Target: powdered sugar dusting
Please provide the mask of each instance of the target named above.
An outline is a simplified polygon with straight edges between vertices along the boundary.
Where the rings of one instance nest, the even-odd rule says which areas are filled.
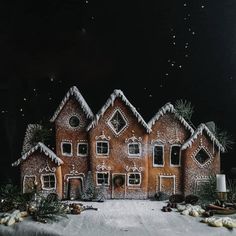
[[[80,92],[79,91],[76,86],[72,86],[74,87],[71,87],[61,102],[59,106],[55,112],[53,116],[50,120],[52,122],[54,122],[63,108],[64,106],[71,96],[75,97],[75,98],[81,106],[82,110],[83,110],[87,118],[92,119],[93,119],[94,116],[90,108]]]
[[[183,144],[182,149],[183,150],[188,149],[186,148],[191,147],[195,139],[196,141],[197,137],[203,133],[204,130],[209,137],[213,143],[214,144],[221,150],[219,151],[225,152],[225,149],[220,143],[215,136],[208,128],[205,124],[201,123],[203,124],[200,124],[192,136]]]
[[[155,115],[148,123],[148,125],[150,128],[151,129],[152,127],[159,119],[161,117],[167,113],[169,112],[175,114],[176,118],[183,124],[185,128],[191,132],[192,135],[194,132],[193,128],[192,128],[184,118],[178,114],[174,107],[171,103],[167,103],[162,107],[160,109]]]
[[[40,152],[42,152],[47,156],[59,166],[59,165],[63,164],[63,161],[58,157],[57,157],[55,153],[42,143],[40,141],[37,145],[32,148],[20,158],[15,162],[11,165],[14,166],[18,166],[21,162],[25,160],[33,153],[38,150],[40,150]]]
[[[130,103],[121,90],[117,90],[117,88],[110,96],[110,97],[106,102],[105,104],[96,115],[94,119],[89,125],[87,129],[88,132],[89,130],[97,125],[99,120],[104,114],[109,107],[114,105],[114,102],[117,97],[121,98],[124,103],[128,106],[134,115],[138,120],[139,124],[140,122],[149,134],[151,131],[150,127],[148,125],[133,105]]]

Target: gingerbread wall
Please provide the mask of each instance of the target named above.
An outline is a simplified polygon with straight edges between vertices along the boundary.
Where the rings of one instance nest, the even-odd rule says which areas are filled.
[[[175,193],[183,193],[182,178],[182,173],[184,169],[182,162],[182,152],[181,155],[181,162],[180,166],[172,166],[170,160],[171,146],[176,144],[181,146],[191,134],[184,126],[175,116],[173,113],[167,113],[159,118],[156,122],[152,127],[152,131],[149,135],[149,139],[148,142],[149,146],[148,151],[149,181],[148,180],[149,197],[153,197],[156,192],[163,191],[160,186],[160,180],[163,185],[168,185],[169,180],[171,185],[175,181]],[[164,149],[164,167],[153,167],[153,149],[154,145],[163,145]]]
[[[125,186],[122,187],[125,192],[123,197],[141,199],[147,198],[148,175],[147,154],[147,145],[148,137],[145,128],[139,123],[137,119],[127,106],[123,102],[120,98],[116,98],[113,105],[108,108],[95,127],[90,130],[90,140],[91,148],[90,146],[91,169],[93,174],[95,185],[96,183],[96,172],[107,171],[110,173],[110,177],[109,186],[106,187],[106,196],[109,198],[116,198],[113,181],[113,177],[115,173],[120,173],[124,175],[126,179]],[[114,132],[108,125],[108,121],[117,108],[124,116],[128,124],[124,131],[117,135]],[[96,140],[109,140],[109,156],[100,156],[96,154]],[[130,157],[128,154],[128,143],[132,141],[132,137],[136,142],[138,139],[141,144],[141,155],[138,157]],[[127,179],[127,173],[141,173],[141,186],[128,186]]]
[[[207,177],[211,175],[216,175],[214,174],[220,173],[220,153],[218,147],[214,146],[211,140],[206,135],[204,131],[202,135],[200,134],[197,139],[193,142],[192,146],[183,151],[183,176],[184,188],[185,194],[189,194],[195,192],[197,187],[197,184],[201,182],[202,181],[207,181]],[[210,158],[209,159],[205,164],[201,165],[195,158],[196,155],[201,148],[203,148],[208,154]]]
[[[79,156],[77,153],[77,143],[88,143],[88,148],[89,150],[88,135],[86,128],[90,120],[87,119],[78,102],[72,96],[67,102],[56,119],[55,123],[56,135],[56,153],[58,157],[62,159],[64,163],[62,167],[63,189],[63,197],[67,197],[67,188],[69,178],[73,178],[77,177],[83,181],[84,181],[84,176],[87,174],[89,162],[89,155],[85,156]],[[61,147],[61,143],[66,140],[72,144],[72,156],[67,156],[62,154]],[[73,127],[69,124],[69,120],[73,116],[78,116],[80,123],[78,127]]]
[[[60,170],[60,166],[59,168],[54,162],[52,162],[50,158],[43,153],[36,151],[24,161],[22,163],[20,167],[21,169],[21,175],[22,191],[24,192],[25,187],[24,183],[28,177],[35,177],[35,181],[38,183],[37,186],[37,190],[41,191],[44,193],[55,192],[59,194],[60,197],[60,190],[61,185],[60,174],[58,170]],[[56,180],[56,189],[48,191],[49,190],[44,190],[42,187],[42,175],[44,175],[45,174],[55,174]]]

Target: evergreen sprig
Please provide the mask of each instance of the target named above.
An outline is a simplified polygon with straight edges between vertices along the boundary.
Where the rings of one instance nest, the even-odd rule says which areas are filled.
[[[194,109],[191,103],[192,102],[190,102],[186,100],[185,100],[180,99],[175,102],[175,108],[178,114],[180,115],[187,120],[190,121],[193,113],[194,111]]]
[[[55,222],[59,221],[60,217],[67,217],[66,214],[66,207],[58,200],[53,200],[53,201],[48,198],[42,197],[38,206],[33,214],[33,219],[40,222],[45,223],[49,222],[47,221]]]
[[[214,175],[210,175],[208,181],[207,181],[201,184],[200,188],[199,189],[196,194],[199,196],[199,200],[203,203],[211,203],[215,201],[217,197],[216,188],[216,176]]]
[[[227,131],[219,129],[220,128],[216,127],[215,132],[216,133],[214,133],[217,139],[220,143],[225,149],[227,152],[229,149],[233,149],[233,147],[235,143],[234,139]]]

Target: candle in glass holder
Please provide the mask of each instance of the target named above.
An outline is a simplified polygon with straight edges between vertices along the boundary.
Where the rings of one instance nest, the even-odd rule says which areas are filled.
[[[217,174],[216,177],[216,183],[217,187],[216,185],[217,192],[226,192],[226,182],[225,175],[223,174]]]

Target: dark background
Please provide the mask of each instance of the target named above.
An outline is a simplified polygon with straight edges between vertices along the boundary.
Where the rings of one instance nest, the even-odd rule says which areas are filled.
[[[6,1],[0,0],[0,110],[1,128],[0,143],[1,147],[0,164],[0,183],[11,179],[15,181],[19,180],[19,169],[11,167],[11,163],[20,157],[26,124],[49,120],[65,94],[72,85],[76,85],[83,95],[94,113],[98,111],[113,90],[117,88],[122,89],[129,100],[138,110],[147,122],[158,110],[164,104],[169,101],[173,103],[180,98],[190,100],[195,110],[192,121],[196,126],[202,122],[213,121],[221,128],[228,131],[232,136],[236,137],[236,66],[236,0],[194,0],[190,1],[172,0],[159,1],[155,0],[118,1],[112,0],[87,1],[83,0],[36,0]],[[236,151],[232,150],[222,156],[222,171],[229,174],[232,167],[236,167]]]

